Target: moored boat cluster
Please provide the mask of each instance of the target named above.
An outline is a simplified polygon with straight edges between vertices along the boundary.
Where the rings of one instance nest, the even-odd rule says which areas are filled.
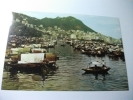
[[[56,64],[57,59],[58,61],[58,56],[55,54],[51,52],[48,52],[47,48],[52,48],[56,45],[57,41],[55,40],[47,40],[47,41],[42,38],[37,37],[33,37],[17,36],[10,36],[8,40],[7,46],[5,59],[5,63],[4,68],[5,70],[10,72],[10,77],[13,78],[18,72],[23,73],[33,73],[41,75],[44,80],[45,78],[45,76],[52,72],[57,71],[55,70],[59,67]]]
[[[120,59],[124,60],[124,53],[122,45],[118,44],[113,44],[105,43],[104,41],[98,40],[81,40],[83,41],[79,40],[81,41],[77,40],[73,40],[75,41],[67,41],[67,43],[68,43],[72,46],[73,46],[74,49],[79,51],[83,54],[85,54],[89,56],[91,56],[104,57],[106,55],[113,58],[122,58]]]
[[[73,49],[78,51],[89,56],[103,57],[106,56],[113,58],[122,58],[120,59],[124,60],[124,54],[122,45],[118,44],[110,44],[105,42],[101,40],[85,40],[71,39],[65,38],[57,40],[54,40],[46,39],[42,37],[34,37],[16,36],[9,36],[8,42],[7,45],[5,60],[5,70],[7,70],[10,72],[10,76],[12,77],[19,72],[23,72],[39,74],[40,75],[45,79],[45,76],[52,72],[56,71],[57,67],[56,62],[58,59],[59,58],[58,55],[54,54],[55,53],[48,52],[48,48],[54,48],[56,45],[59,40],[61,42],[60,46],[64,46],[67,44],[68,44],[73,47]]]

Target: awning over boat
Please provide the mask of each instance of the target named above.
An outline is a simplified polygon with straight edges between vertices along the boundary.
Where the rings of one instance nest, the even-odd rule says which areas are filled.
[[[92,66],[96,66],[94,65],[98,66],[102,66],[104,65],[100,62],[98,61],[94,61],[90,63],[91,65]]]
[[[18,63],[38,63],[43,62],[45,55],[44,53],[30,53],[28,54],[21,54],[21,61],[18,61]]]

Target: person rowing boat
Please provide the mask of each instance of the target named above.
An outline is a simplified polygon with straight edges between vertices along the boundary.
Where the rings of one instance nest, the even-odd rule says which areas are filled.
[[[88,67],[86,68],[81,69],[83,70],[87,73],[107,73],[110,69],[110,67],[107,67],[105,64],[104,59],[103,62],[96,61],[90,62]]]

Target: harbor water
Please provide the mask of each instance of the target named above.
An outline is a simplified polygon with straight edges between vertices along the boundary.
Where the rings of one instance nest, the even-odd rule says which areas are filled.
[[[48,75],[44,82],[40,80],[38,81],[33,80],[33,75],[21,74],[17,74],[21,77],[20,79],[15,81],[11,81],[5,78],[2,79],[4,80],[3,82],[2,89],[19,90],[30,90],[49,91],[121,91],[125,90],[124,91],[128,90],[128,82],[126,66],[126,62],[120,59],[113,59],[108,57],[107,55],[103,57],[98,57],[90,56],[82,54],[78,51],[74,50],[73,47],[67,44],[64,46],[60,46],[62,45],[58,44],[54,47],[56,48],[49,48],[49,50],[47,51],[52,52],[58,54],[59,58],[56,63],[59,68],[54,72]],[[86,68],[90,62],[95,60],[103,60],[105,61],[107,66],[111,68],[108,73],[109,74],[85,74],[82,68]],[[13,84],[15,85],[9,88],[9,84],[10,85]]]

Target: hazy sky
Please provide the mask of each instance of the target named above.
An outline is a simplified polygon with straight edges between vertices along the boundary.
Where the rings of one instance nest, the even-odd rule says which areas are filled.
[[[85,15],[69,14],[53,13],[37,12],[18,12],[21,13],[26,14],[26,15],[38,18],[40,19],[45,17],[54,18],[59,17],[63,17],[72,16],[80,20],[86,25],[96,31],[107,36],[110,36],[116,38],[121,38],[121,33],[119,19],[117,18],[109,17],[99,16]]]

